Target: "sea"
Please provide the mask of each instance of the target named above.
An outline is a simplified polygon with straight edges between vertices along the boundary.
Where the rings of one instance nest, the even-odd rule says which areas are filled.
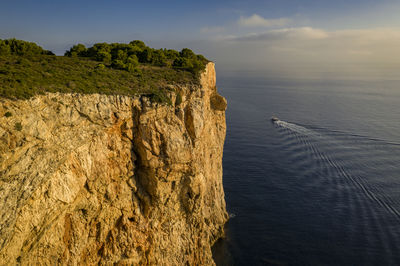
[[[334,74],[314,77],[288,77],[278,78],[256,73],[245,74],[228,72],[217,75],[218,91],[229,101],[226,113],[227,131],[223,161],[223,181],[228,212],[231,217],[225,228],[226,236],[213,246],[213,256],[217,265],[400,265],[400,76],[374,76],[337,78]],[[278,117],[279,121],[271,122],[272,115]]]

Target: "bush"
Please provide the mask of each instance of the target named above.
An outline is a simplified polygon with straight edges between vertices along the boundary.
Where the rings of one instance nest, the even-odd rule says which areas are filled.
[[[22,124],[19,122],[15,123],[15,124],[14,128],[18,131],[21,131],[22,129]]]
[[[157,90],[154,90],[152,94],[150,95],[150,99],[152,102],[156,102],[166,104],[171,105],[171,100],[166,93],[165,89],[161,89]]]
[[[153,55],[153,49],[146,47],[142,52],[138,54],[139,62],[144,63],[151,63]]]
[[[179,106],[182,102],[182,98],[181,93],[179,93],[176,95],[175,106]]]
[[[132,46],[138,47],[140,50],[144,50],[147,47],[143,41],[137,40],[135,40],[129,43]]]
[[[87,48],[82,44],[76,44],[78,45],[74,45],[70,50],[65,52],[65,56],[74,57],[81,56],[86,56],[87,54]]]
[[[167,64],[167,59],[166,55],[165,55],[163,50],[155,50],[153,53],[153,55],[151,61],[152,64],[158,66],[166,66]]]
[[[133,73],[140,77],[141,75],[142,77],[143,73],[141,69],[139,68],[134,68],[134,69]]]
[[[95,59],[96,60],[101,62],[110,63],[112,58],[112,57],[110,53],[106,51],[100,51],[96,54]]]
[[[185,48],[181,50],[180,55],[182,57],[189,59],[195,59],[196,57],[195,53],[191,50],[187,48]]]
[[[172,61],[179,57],[180,55],[178,51],[169,49],[170,50],[165,50],[164,53],[166,55],[167,59],[172,60]]]
[[[117,60],[126,61],[128,56],[127,53],[127,51],[123,50],[117,50],[116,58]]]
[[[11,54],[11,50],[10,46],[5,43],[5,42],[0,40],[0,55],[9,55]]]
[[[6,116],[7,118],[12,116],[12,113],[8,111],[4,114],[5,118]]]
[[[136,67],[140,64],[139,63],[138,59],[136,55],[130,55],[127,60],[127,63],[133,65],[131,66]]]
[[[32,42],[28,42],[20,40],[13,39],[1,40],[0,38],[0,55],[18,55],[22,56],[43,55],[55,55],[50,51],[44,50],[43,48]]]
[[[176,59],[175,59],[173,63],[173,65],[174,67],[190,69],[193,68],[193,64],[191,60],[187,58],[180,57]]]
[[[122,70],[126,69],[126,66],[122,60],[121,60],[115,59],[117,60],[113,60],[111,66],[116,69],[120,69]]]
[[[95,69],[102,70],[106,68],[104,64],[100,63],[96,65]]]
[[[127,63],[126,66],[126,70],[130,72],[134,72],[136,68],[133,64],[129,63]]]

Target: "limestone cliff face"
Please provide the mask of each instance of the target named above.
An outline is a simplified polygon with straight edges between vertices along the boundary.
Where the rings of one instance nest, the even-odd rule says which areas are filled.
[[[222,156],[225,133],[225,116],[226,100],[216,92],[214,65],[209,63],[201,78],[201,86],[174,87],[170,94],[173,106],[154,103],[144,96],[139,97],[65,94],[49,94],[20,101],[0,100],[0,265],[18,264],[43,265],[66,264],[70,265],[87,264],[153,265],[212,264],[211,246],[223,233],[223,226],[227,219],[222,182]],[[178,93],[182,99],[181,103],[175,100]],[[3,116],[10,111],[11,117]]]

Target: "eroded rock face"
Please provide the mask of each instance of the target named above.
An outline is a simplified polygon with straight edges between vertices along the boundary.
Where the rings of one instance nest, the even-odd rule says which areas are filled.
[[[0,264],[34,264],[47,265],[59,263],[72,265],[83,264],[159,265],[212,264],[211,246],[223,233],[223,226],[227,219],[222,182],[222,156],[225,133],[225,116],[226,100],[216,92],[214,64],[209,63],[201,79],[201,86],[174,87],[175,92],[171,91],[172,103],[178,93],[182,96],[182,103],[171,106],[152,103],[145,97],[62,94],[49,94],[24,101],[0,100]],[[12,116],[3,116],[8,111]]]

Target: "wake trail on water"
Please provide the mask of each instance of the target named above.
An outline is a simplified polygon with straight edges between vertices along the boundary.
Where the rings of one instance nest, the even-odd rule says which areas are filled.
[[[325,136],[315,131],[299,125],[280,120],[274,122],[274,125],[279,128],[281,132],[285,135],[285,139],[286,145],[291,146],[297,151],[305,148],[308,151],[317,159],[312,162],[302,162],[309,164],[316,164],[319,168],[323,168],[327,175],[334,176],[333,172],[349,181],[354,185],[359,188],[364,195],[372,201],[376,203],[380,206],[385,209],[400,221],[400,213],[397,209],[384,201],[393,202],[390,198],[388,198],[383,194],[378,197],[374,192],[369,189],[369,186],[363,178],[352,175],[346,171],[345,167],[318,148],[318,144],[326,142],[332,142],[329,136]],[[297,147],[296,142],[301,142],[302,147]],[[332,182],[337,183],[337,180],[331,180]],[[341,195],[348,197],[352,195]],[[386,200],[383,200],[379,197],[382,197]],[[304,160],[308,161],[310,158]]]
[[[310,128],[310,131],[314,129],[317,130],[332,133],[339,135],[344,135],[349,137],[353,137],[363,139],[370,141],[377,142],[389,145],[398,146],[400,146],[400,143],[390,140],[380,138],[372,137],[365,135],[357,134],[341,130],[322,128],[324,127],[319,127],[303,124],[297,125],[293,124],[293,125],[302,127],[306,128]],[[277,121],[280,122],[284,122],[282,121]]]

